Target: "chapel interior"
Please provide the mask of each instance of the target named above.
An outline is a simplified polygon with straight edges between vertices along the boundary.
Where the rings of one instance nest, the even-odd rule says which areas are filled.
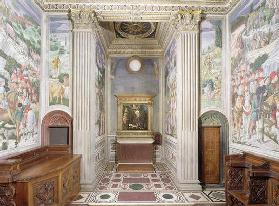
[[[273,0],[113,0],[0,0],[0,206],[81,205],[176,205],[279,206],[279,1]]]

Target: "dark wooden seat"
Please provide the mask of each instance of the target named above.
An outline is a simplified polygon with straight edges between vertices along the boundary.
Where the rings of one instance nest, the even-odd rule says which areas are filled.
[[[269,159],[246,153],[242,154],[226,156],[225,161],[226,194],[227,206],[236,206],[247,205],[252,206],[256,205],[261,206],[266,205],[272,205],[276,206],[279,205],[279,161]]]
[[[80,162],[81,156],[71,154],[71,148],[66,145],[60,146],[47,146],[35,149],[5,158],[0,160],[0,205],[18,205],[23,206],[32,205],[63,205],[70,201],[73,197],[77,195],[80,190]]]

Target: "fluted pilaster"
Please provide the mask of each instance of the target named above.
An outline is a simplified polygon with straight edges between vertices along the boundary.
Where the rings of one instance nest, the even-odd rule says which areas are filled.
[[[199,23],[201,18],[201,12],[181,12],[176,15],[176,17],[174,21],[175,25],[178,30],[177,43],[177,77],[178,75],[177,83],[178,87],[177,96],[178,125],[177,126],[178,149],[177,158],[177,184],[180,189],[187,190],[201,190],[201,186],[199,185],[198,174],[198,125],[199,103],[199,60]]]
[[[81,184],[83,189],[90,189],[94,187],[96,179],[95,160],[95,155],[94,151],[95,145],[95,110],[95,101],[96,97],[95,88],[96,53],[96,37],[94,29],[97,27],[95,26],[96,20],[91,16],[94,16],[94,12],[86,11],[71,11],[70,16],[73,23],[73,97],[73,143],[73,150],[75,154],[82,154],[81,171]]]

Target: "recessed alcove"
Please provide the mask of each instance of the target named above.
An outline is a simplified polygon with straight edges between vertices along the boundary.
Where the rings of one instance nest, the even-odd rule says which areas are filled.
[[[72,151],[72,117],[68,114],[65,112],[59,110],[55,110],[46,114],[42,122],[42,143],[44,146],[49,145],[69,145]]]

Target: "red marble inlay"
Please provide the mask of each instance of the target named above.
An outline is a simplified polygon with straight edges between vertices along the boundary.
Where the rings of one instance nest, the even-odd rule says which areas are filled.
[[[166,183],[170,183],[172,181],[168,178],[162,178],[162,182]]]
[[[157,176],[157,174],[151,174],[152,179],[153,178],[156,178]]]
[[[104,178],[100,181],[103,183],[107,183],[111,180],[108,178]]]
[[[118,186],[118,184],[112,184],[111,188],[117,188]]]
[[[154,187],[157,188],[161,188],[163,187],[159,184],[154,184]]]
[[[112,179],[112,182],[121,182],[121,179]]]
[[[150,183],[150,179],[148,178],[123,178],[123,183]]]
[[[151,202],[149,201],[153,202],[157,200],[156,199],[154,192],[119,192],[118,201],[129,202],[134,201],[143,202],[147,202],[145,201]]]

